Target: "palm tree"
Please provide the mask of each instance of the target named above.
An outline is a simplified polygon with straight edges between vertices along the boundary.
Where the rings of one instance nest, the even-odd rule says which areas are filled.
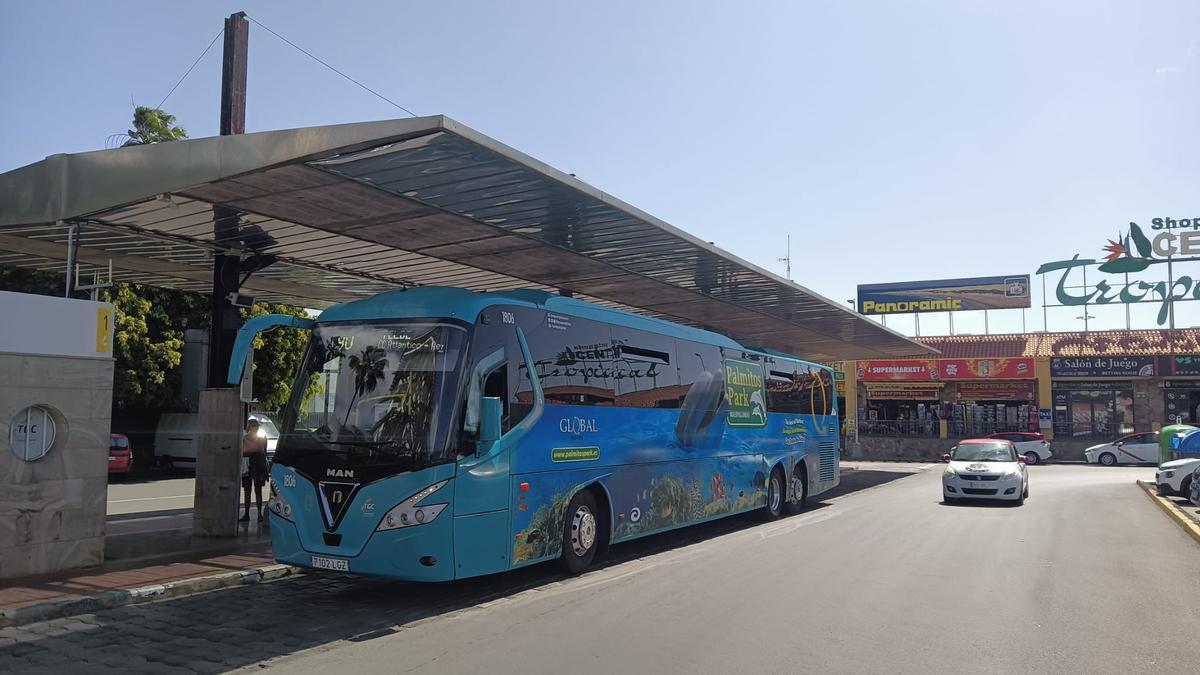
[[[347,425],[350,414],[353,410],[356,399],[363,393],[374,391],[383,377],[388,365],[385,350],[377,346],[366,346],[360,354],[351,356],[348,361],[349,367],[354,371],[355,383],[355,390],[347,410],[343,426]]]
[[[128,139],[123,145],[129,146],[171,141],[187,138],[187,133],[185,129],[176,125],[176,117],[160,109],[136,106],[132,123],[134,127],[126,132]]]

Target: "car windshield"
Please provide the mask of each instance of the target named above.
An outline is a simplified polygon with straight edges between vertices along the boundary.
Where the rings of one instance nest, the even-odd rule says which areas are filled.
[[[253,415],[250,419],[258,422],[259,428],[266,437],[271,438],[278,438],[280,434],[278,429],[272,420],[260,415]]]
[[[358,322],[317,325],[282,421],[282,435],[276,461],[285,464],[315,457],[341,465],[390,466],[396,470],[410,470],[439,463],[454,452],[447,447],[448,431],[457,398],[458,371],[468,332],[457,325],[422,322]]]
[[[975,443],[959,445],[952,453],[952,459],[956,461],[987,461],[1010,462],[1017,461],[1010,443],[996,443]]]

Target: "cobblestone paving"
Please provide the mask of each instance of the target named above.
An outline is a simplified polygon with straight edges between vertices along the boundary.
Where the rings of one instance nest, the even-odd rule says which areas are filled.
[[[245,586],[4,629],[0,629],[0,673],[98,674],[103,673],[221,673],[342,640],[359,641],[388,634],[409,623],[563,579],[555,564],[545,564],[503,574],[442,584],[416,584],[379,579],[315,573],[257,585]],[[759,524],[755,514],[747,514],[615,546],[605,563],[614,564],[668,550]],[[899,472],[848,472],[833,497],[908,475]]]

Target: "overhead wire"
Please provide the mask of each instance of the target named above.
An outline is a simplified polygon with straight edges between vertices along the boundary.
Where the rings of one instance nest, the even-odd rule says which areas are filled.
[[[369,87],[289,40],[251,16],[246,15],[248,19],[287,44],[339,75],[382,100],[412,116],[417,117],[415,113]]]
[[[174,92],[190,74],[209,51],[215,43],[224,33],[224,26],[218,33],[217,33],[204,50],[195,60],[179,80],[175,84],[160,102],[157,108],[160,109]]]

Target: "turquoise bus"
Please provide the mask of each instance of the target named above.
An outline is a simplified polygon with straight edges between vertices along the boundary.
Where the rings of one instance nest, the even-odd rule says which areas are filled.
[[[397,290],[328,308],[314,321],[276,314],[250,320],[238,334],[229,380],[236,383],[254,334],[279,325],[311,330],[311,341],[280,423],[281,433],[271,471],[270,529],[275,559],[293,565],[423,581],[443,581],[493,573],[558,558],[572,572],[584,571],[607,545],[755,509],[770,520],[839,484],[839,429],[831,369],[771,351],[747,348],[722,335],[539,291],[475,292],[445,287]]]

